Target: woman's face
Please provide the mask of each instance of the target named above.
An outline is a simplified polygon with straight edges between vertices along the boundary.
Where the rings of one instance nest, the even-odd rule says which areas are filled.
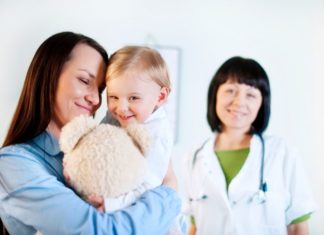
[[[75,46],[71,53],[70,58],[64,65],[58,81],[54,109],[54,116],[51,120],[50,125],[60,130],[62,126],[75,117],[81,115],[93,115],[99,107],[101,103],[101,99],[99,91],[104,85],[104,79],[105,67],[106,67],[101,55],[93,48],[85,44],[80,43]]]
[[[241,84],[229,80],[220,86],[217,93],[216,112],[218,116],[222,123],[222,131],[233,130],[239,130],[245,133],[249,131],[253,122],[256,118],[262,102],[262,96],[260,90],[251,86],[245,84]]]

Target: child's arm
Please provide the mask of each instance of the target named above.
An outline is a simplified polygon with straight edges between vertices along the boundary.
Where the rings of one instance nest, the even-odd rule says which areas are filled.
[[[125,208],[129,206],[135,202],[144,192],[152,188],[149,183],[144,182],[135,189],[131,191],[121,195],[115,198],[105,198],[104,202],[104,206],[105,212],[113,212],[117,210]]]

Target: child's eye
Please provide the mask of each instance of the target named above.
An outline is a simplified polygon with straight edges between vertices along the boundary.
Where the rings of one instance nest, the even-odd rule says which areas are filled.
[[[132,96],[128,99],[131,101],[135,101],[140,99],[141,98],[134,96]]]
[[[111,100],[118,100],[118,97],[116,96],[108,96],[108,99]]]

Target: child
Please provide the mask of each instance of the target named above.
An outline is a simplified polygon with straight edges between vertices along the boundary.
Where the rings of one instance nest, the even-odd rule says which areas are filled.
[[[112,211],[128,205],[132,203],[146,190],[161,185],[162,181],[166,174],[170,161],[171,152],[173,144],[173,140],[171,128],[165,111],[163,105],[167,100],[170,90],[170,82],[167,68],[165,63],[160,54],[155,50],[146,47],[134,46],[127,46],[117,51],[111,56],[106,76],[108,111],[104,122],[124,127],[130,123],[136,121],[145,124],[149,132],[151,141],[150,145],[150,149],[146,157],[149,167],[149,171],[146,178],[146,182],[133,191],[116,199],[107,198],[105,201],[105,211]]]
[[[172,170],[170,162],[171,152],[173,145],[173,139],[172,132],[166,112],[163,107],[166,102],[171,89],[169,76],[166,64],[160,54],[155,50],[147,47],[133,46],[128,46],[119,50],[112,55],[109,62],[106,78],[107,92],[108,111],[104,122],[106,122],[124,127],[133,122],[137,122],[144,123],[149,132],[151,141],[150,145],[150,149],[146,156],[149,171],[146,176],[146,181],[134,190],[117,198],[105,198],[105,211],[113,211],[128,206],[137,200],[142,193],[149,189],[160,186],[166,174],[167,170]],[[176,222],[170,229],[168,234],[182,234],[181,229],[181,217],[179,217]]]

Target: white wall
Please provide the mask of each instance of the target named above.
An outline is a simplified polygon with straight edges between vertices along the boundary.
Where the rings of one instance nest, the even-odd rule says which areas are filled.
[[[298,146],[304,158],[305,166],[309,174],[320,209],[324,206],[323,166],[324,150],[321,146],[320,137],[324,130],[323,118],[324,114],[323,79],[324,43],[324,2],[320,0],[304,1],[230,0],[159,0],[121,0],[117,1],[107,0],[80,1],[76,0],[63,1],[37,0],[22,1],[14,0],[0,0],[0,96],[0,141],[2,142],[18,99],[27,68],[37,47],[49,36],[60,31],[69,30],[82,33],[93,37],[106,47],[110,53],[126,44],[144,44],[148,34],[153,35],[158,44],[163,45],[180,47],[182,51],[181,72],[181,81],[179,101],[179,139],[175,151],[175,163],[179,161],[180,156],[194,144],[199,143],[209,132],[205,118],[207,86],[213,74],[220,64],[231,56],[238,55],[255,58],[263,65],[269,75],[272,89],[272,115],[268,133],[284,136],[289,141]],[[321,224],[324,212],[320,210],[310,220],[311,234],[324,234],[324,230]]]

